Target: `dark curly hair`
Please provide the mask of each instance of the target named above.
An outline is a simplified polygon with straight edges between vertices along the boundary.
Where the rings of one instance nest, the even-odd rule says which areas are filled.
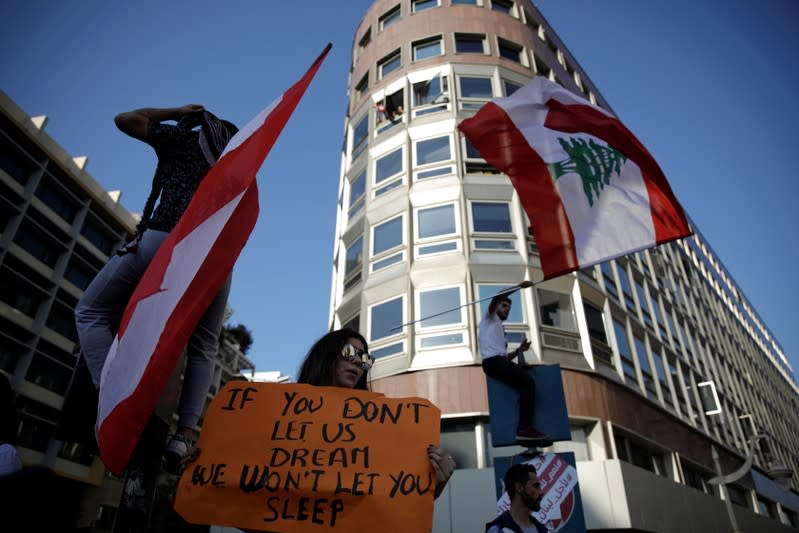
[[[319,386],[335,386],[335,374],[336,362],[340,355],[343,347],[351,337],[360,340],[368,353],[368,346],[364,337],[358,332],[352,329],[346,328],[327,333],[312,346],[302,364],[297,382],[307,384]],[[368,390],[367,382],[368,372],[364,372],[353,388],[363,390]]]

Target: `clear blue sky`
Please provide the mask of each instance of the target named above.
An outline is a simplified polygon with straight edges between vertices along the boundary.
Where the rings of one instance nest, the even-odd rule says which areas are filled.
[[[259,174],[261,217],[236,267],[230,305],[236,310],[231,322],[247,324],[256,338],[250,354],[260,370],[279,370],[292,376],[311,343],[327,329],[335,214],[352,34],[371,2],[367,0],[309,0],[301,4],[275,1],[198,2],[141,2],[4,0],[0,12],[5,30],[0,34],[0,86],[29,115],[49,115],[47,130],[72,156],[89,155],[88,171],[108,190],[123,190],[122,204],[135,213],[142,210],[156,161],[152,149],[117,132],[111,119],[116,113],[144,106],[156,107],[200,103],[241,126],[297,79],[329,40],[335,46]],[[665,171],[678,198],[783,347],[795,370],[799,367],[799,328],[794,324],[799,288],[796,281],[799,215],[796,152],[799,141],[799,74],[792,57],[799,49],[799,3],[791,0],[636,1],[540,0],[537,5],[622,120],[650,150]]]

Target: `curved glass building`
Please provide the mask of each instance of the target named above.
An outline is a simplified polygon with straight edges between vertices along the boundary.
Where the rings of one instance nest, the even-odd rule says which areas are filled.
[[[486,304],[458,307],[520,282],[543,278],[530,223],[508,178],[492,168],[457,130],[457,124],[492,98],[509,95],[536,76],[545,76],[607,110],[611,108],[534,5],[526,0],[378,0],[368,9],[354,35],[342,159],[333,263],[330,328],[350,326],[363,332],[377,361],[372,373],[372,388],[391,396],[425,396],[442,408],[442,444],[455,454],[459,468],[437,508],[434,531],[479,531],[496,510],[491,458],[506,451],[492,448],[486,386],[477,345],[477,328]],[[512,312],[505,324],[511,350],[527,337],[532,343],[526,362],[560,364],[573,439],[554,448],[575,452],[588,528],[671,532],[690,522],[698,526],[728,520],[717,487],[707,483],[714,474],[710,446],[718,447],[724,473],[735,470],[746,456],[751,435],[768,433],[768,449],[761,443],[752,470],[727,491],[743,529],[774,530],[798,526],[799,495],[777,490],[766,472],[777,463],[799,470],[799,389],[780,347],[696,227],[696,236],[554,279],[515,294]],[[702,396],[714,386],[722,413],[709,415]]]

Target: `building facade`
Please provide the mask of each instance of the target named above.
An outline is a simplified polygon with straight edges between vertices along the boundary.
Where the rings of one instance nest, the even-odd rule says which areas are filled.
[[[537,281],[543,277],[530,223],[508,178],[492,168],[457,130],[457,124],[492,98],[509,95],[535,76],[545,76],[606,110],[611,108],[534,5],[527,0],[375,0],[354,34],[339,191],[331,293],[330,328],[350,326],[363,332],[377,361],[372,371],[372,388],[392,396],[425,396],[442,408],[442,444],[455,454],[459,467],[445,495],[437,502],[434,531],[479,531],[496,510],[492,458],[509,452],[492,448],[486,386],[477,345],[477,327],[487,302],[451,310],[525,280]],[[799,390],[785,354],[696,227],[695,236],[553,279],[516,294],[506,327],[510,350],[529,338],[528,363],[560,364],[573,438],[553,449],[575,452],[588,528],[651,531],[695,530],[718,531],[729,529],[719,489],[707,482],[715,475],[710,448],[718,448],[723,473],[734,471],[747,456],[749,439],[758,432],[769,435],[757,448],[753,468],[727,491],[743,530],[778,530],[799,526],[799,497],[794,476],[791,492],[780,491],[765,473],[778,462],[799,471]],[[705,415],[714,388],[722,411]]]
[[[61,492],[77,495],[80,507],[77,518],[79,525],[100,531],[112,528],[121,488],[119,480],[107,473],[100,460],[81,444],[60,441],[53,438],[76,361],[76,334],[73,315],[75,305],[91,280],[112,254],[134,231],[137,219],[119,203],[119,193],[106,191],[85,169],[87,158],[70,156],[44,130],[47,117],[30,117],[0,90],[0,368],[12,384],[18,416],[17,448],[25,466],[44,465],[57,472]],[[208,401],[225,382],[239,375],[244,368],[254,370],[254,365],[230,340],[222,339]]]

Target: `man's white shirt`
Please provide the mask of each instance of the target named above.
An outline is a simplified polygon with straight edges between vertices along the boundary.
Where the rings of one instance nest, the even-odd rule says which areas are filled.
[[[500,355],[506,355],[507,351],[507,343],[503,326],[502,321],[496,313],[486,313],[481,322],[479,328],[479,346],[481,355],[484,360],[488,358]]]

